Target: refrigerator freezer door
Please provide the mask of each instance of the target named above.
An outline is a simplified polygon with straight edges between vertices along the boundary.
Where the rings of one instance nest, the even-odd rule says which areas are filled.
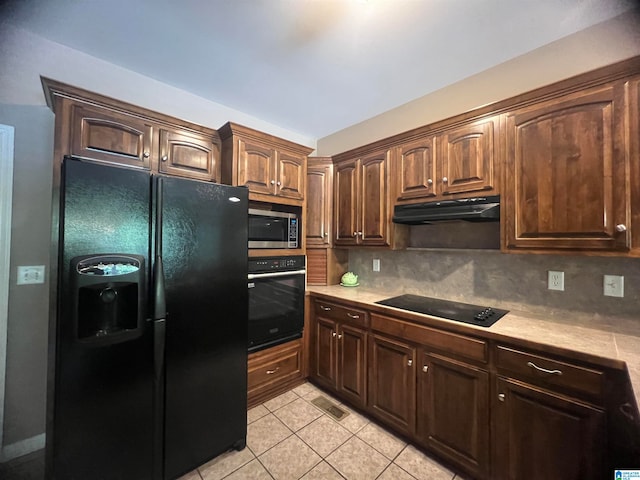
[[[148,321],[135,321],[135,309],[129,314],[134,320],[111,319],[99,328],[80,328],[77,309],[80,302],[74,288],[86,287],[85,282],[74,282],[71,267],[73,258],[87,255],[130,254],[144,260],[141,264],[148,266],[151,217],[150,212],[150,176],[145,172],[64,159],[61,198],[59,277],[58,281],[56,359],[53,401],[49,405],[48,418],[53,420],[47,439],[47,450],[53,449],[47,469],[49,477],[63,479],[151,479],[153,420],[152,414],[153,384],[153,337]],[[112,301],[118,295],[124,295],[133,283],[129,275],[113,277],[113,285],[100,290],[102,301]],[[144,301],[139,314],[146,319],[147,304],[148,267],[138,279]],[[95,334],[113,327],[116,334],[100,337]],[[82,318],[91,324],[91,315],[83,310]],[[128,283],[120,285],[116,280],[125,277]],[[120,334],[119,329],[133,334]]]
[[[162,179],[162,242],[161,253],[164,265],[167,316],[166,323],[165,452],[165,478],[176,478],[232,447],[243,448],[246,441],[247,353],[248,298],[247,287],[247,189],[167,177]]]

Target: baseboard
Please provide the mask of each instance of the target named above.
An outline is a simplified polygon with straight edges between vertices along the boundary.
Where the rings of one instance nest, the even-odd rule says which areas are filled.
[[[3,446],[0,452],[0,463],[3,463],[15,458],[25,455],[44,448],[45,446],[45,433],[33,437],[22,440],[9,445]]]

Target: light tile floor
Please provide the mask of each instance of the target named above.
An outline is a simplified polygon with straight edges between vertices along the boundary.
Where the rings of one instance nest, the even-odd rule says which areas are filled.
[[[305,383],[248,411],[247,448],[241,451],[231,451],[221,455],[194,471],[184,476],[180,480],[409,480],[458,480],[462,478],[366,418],[343,405],[337,400],[309,383]],[[309,402],[321,394],[350,413],[339,422]]]

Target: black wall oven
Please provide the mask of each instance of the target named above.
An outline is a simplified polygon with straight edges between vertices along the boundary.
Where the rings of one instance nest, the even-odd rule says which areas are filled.
[[[301,337],[304,323],[304,300],[306,281],[305,256],[272,257],[250,257],[248,270],[249,306],[249,353]]]

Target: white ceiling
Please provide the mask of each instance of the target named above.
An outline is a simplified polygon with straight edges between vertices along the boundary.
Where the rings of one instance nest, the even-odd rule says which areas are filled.
[[[2,15],[10,22],[43,37],[287,129],[318,139],[563,37],[616,16],[634,7],[634,0],[15,0]]]

